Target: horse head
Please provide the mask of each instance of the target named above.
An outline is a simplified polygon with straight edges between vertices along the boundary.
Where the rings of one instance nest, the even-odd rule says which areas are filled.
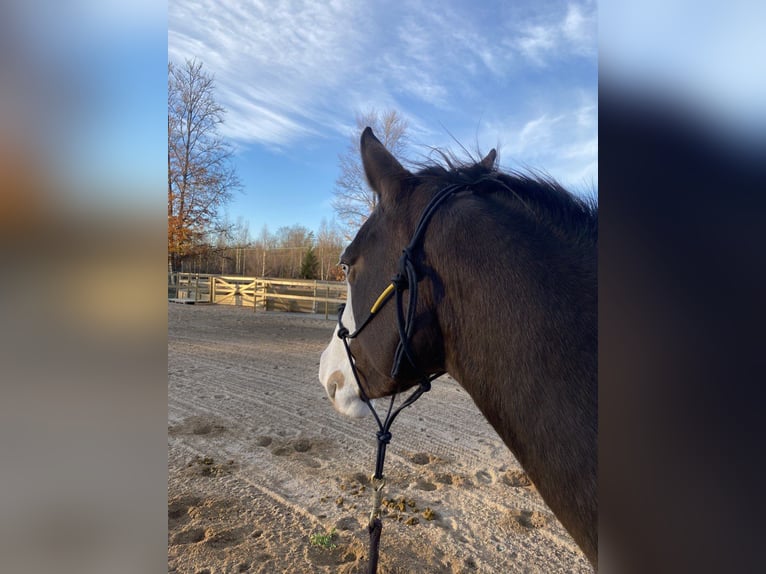
[[[336,409],[346,415],[361,417],[368,413],[359,386],[369,399],[381,398],[404,391],[418,383],[426,375],[444,371],[444,349],[434,304],[439,298],[440,283],[423,250],[410,254],[418,269],[416,306],[410,331],[412,335],[408,342],[409,360],[406,356],[396,363],[394,358],[401,340],[396,309],[392,304],[381,304],[386,288],[397,281],[407,281],[401,272],[400,261],[405,247],[409,244],[422,212],[439,188],[438,178],[424,172],[413,174],[402,166],[374,135],[368,127],[361,136],[361,156],[366,177],[378,200],[375,208],[341,256],[340,262],[347,281],[347,301],[330,344],[321,355],[319,377]],[[350,358],[338,331],[345,328],[352,334],[363,324],[363,328],[349,341]],[[495,154],[494,149],[480,165],[486,168],[494,163]],[[359,378],[358,385],[351,364],[352,359]]]

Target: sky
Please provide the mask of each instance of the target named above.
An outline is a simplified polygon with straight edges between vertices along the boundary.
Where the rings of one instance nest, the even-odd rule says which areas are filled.
[[[335,217],[330,203],[339,171],[339,157],[358,136],[355,118],[360,111],[396,109],[409,123],[408,159],[423,160],[433,147],[460,152],[461,145],[476,155],[497,147],[502,168],[541,170],[578,194],[594,196],[598,189],[597,68],[597,15],[595,1],[453,1],[269,0],[238,2],[215,0],[170,0],[168,4],[168,58],[176,63],[197,58],[215,78],[217,99],[228,112],[221,132],[236,149],[235,166],[244,188],[227,207],[227,216],[233,223],[239,218],[248,223],[251,236],[256,237],[265,225],[272,233],[282,226],[302,225],[312,230]]]

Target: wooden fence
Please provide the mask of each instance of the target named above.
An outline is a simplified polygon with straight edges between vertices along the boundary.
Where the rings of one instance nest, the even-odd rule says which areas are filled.
[[[252,306],[254,310],[270,310],[313,313],[322,313],[327,318],[336,314],[338,305],[346,301],[346,284],[342,282],[279,279],[190,273],[171,273],[168,279],[168,299],[180,302],[210,303],[235,305],[248,307]]]

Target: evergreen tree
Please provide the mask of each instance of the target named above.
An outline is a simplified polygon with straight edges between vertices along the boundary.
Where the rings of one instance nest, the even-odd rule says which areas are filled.
[[[319,262],[314,251],[314,247],[312,246],[307,249],[304,255],[300,271],[300,277],[304,279],[316,279],[317,275]]]

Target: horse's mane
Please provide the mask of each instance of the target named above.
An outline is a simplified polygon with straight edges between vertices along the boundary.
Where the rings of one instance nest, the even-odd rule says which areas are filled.
[[[468,161],[459,159],[452,153],[435,150],[442,158],[441,162],[432,161],[415,164],[418,170],[414,175],[419,182],[429,181],[440,186],[455,184],[463,184],[470,185],[483,193],[501,193],[507,196],[509,201],[519,205],[533,217],[555,227],[561,234],[576,238],[580,241],[597,243],[598,230],[598,206],[596,198],[583,198],[572,193],[546,174],[532,170],[522,171],[513,170],[501,171],[495,161],[490,167],[472,158]]]

